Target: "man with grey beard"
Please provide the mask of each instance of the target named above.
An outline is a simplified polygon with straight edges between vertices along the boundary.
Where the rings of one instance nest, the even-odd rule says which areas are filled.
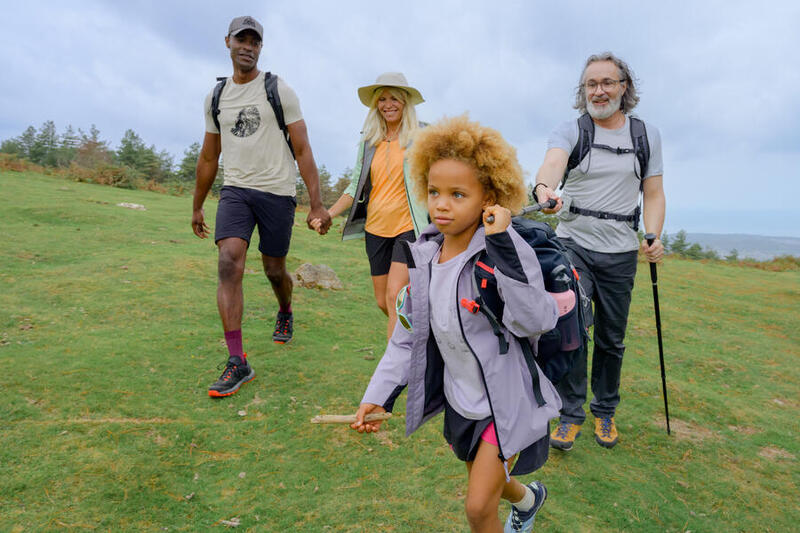
[[[588,324],[594,324],[591,385],[593,397],[589,407],[595,418],[595,441],[603,447],[611,448],[619,441],[614,416],[620,400],[619,387],[627,319],[637,263],[637,251],[640,247],[649,262],[659,262],[663,255],[663,246],[659,237],[650,245],[645,241],[639,244],[637,232],[641,207],[638,202],[641,191],[645,230],[660,237],[664,220],[663,168],[660,135],[656,128],[630,115],[638,100],[633,73],[626,63],[610,52],[588,57],[580,78],[574,107],[584,114],[581,118],[563,123],[554,130],[549,139],[544,161],[537,174],[533,195],[540,203],[554,198],[558,203],[548,213],[558,213],[559,223],[556,232],[567,248],[580,277],[580,284],[585,294],[582,303]],[[586,416],[583,406],[587,393],[587,368],[588,350],[585,343],[570,371],[557,386],[563,402],[559,426],[551,433],[551,447],[563,450],[571,450]],[[554,192],[561,182],[561,196]]]

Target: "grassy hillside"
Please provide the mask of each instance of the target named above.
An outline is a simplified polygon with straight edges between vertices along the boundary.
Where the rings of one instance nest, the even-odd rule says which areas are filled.
[[[396,418],[377,435],[359,435],[342,427],[316,426],[307,421],[316,414],[353,412],[384,346],[385,319],[374,304],[362,242],[341,243],[336,234],[321,237],[307,230],[299,214],[288,262],[292,271],[303,262],[326,263],[336,270],[347,288],[335,292],[295,289],[295,341],[282,347],[270,340],[276,306],[255,252],[247,260],[244,342],[258,377],[232,398],[214,402],[205,394],[226,354],[215,302],[216,250],[212,242],[196,239],[190,231],[190,199],[72,182],[30,173],[0,172],[0,209],[3,225],[0,254],[0,362],[3,373],[0,408],[0,531],[76,530],[151,531],[223,530],[222,520],[240,519],[239,531],[467,531],[463,508],[466,472],[442,438],[440,417],[405,439],[400,401]],[[591,416],[573,452],[556,453],[535,477],[546,482],[551,495],[537,522],[537,531],[792,531],[800,519],[797,503],[798,455],[800,272],[776,272],[670,259],[661,267],[659,280],[673,435],[665,433],[648,267],[641,263],[633,300],[618,416],[621,443],[612,450],[601,449],[591,439]],[[145,205],[146,212],[117,206],[121,201]],[[213,221],[215,202],[207,203],[207,217]]]

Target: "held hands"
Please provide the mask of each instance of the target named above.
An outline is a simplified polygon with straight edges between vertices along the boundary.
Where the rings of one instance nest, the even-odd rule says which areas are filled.
[[[660,238],[656,238],[651,246],[648,244],[646,239],[641,241],[641,249],[649,263],[659,263],[663,259],[664,251],[663,243],[661,242]]]
[[[506,208],[496,204],[483,209],[483,221],[485,229],[485,234],[488,235],[505,232],[511,221],[511,212]]]
[[[376,413],[382,413],[387,411],[383,407],[375,404],[367,403],[362,403],[359,408],[356,414],[356,422],[349,426],[360,433],[364,433],[377,432],[379,429],[382,421],[365,422],[364,418],[367,414]]]
[[[312,208],[309,212],[307,219],[308,228],[316,231],[321,235],[325,235],[333,222],[329,213],[325,208],[320,206],[321,207]]]
[[[544,184],[538,184],[534,190],[539,203],[544,203],[551,199],[557,200],[554,208],[545,208],[541,211],[546,214],[553,214],[559,211],[563,207],[563,202],[559,196],[548,186]]]
[[[192,229],[195,235],[202,239],[206,239],[209,235],[210,229],[208,225],[204,222],[204,210],[201,208],[193,211],[191,226],[192,224]]]

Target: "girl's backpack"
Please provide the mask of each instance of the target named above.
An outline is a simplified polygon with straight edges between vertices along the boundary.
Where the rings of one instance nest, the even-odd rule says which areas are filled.
[[[545,404],[539,387],[536,363],[541,368],[545,376],[553,383],[558,383],[571,368],[575,357],[588,338],[582,304],[585,297],[578,281],[579,276],[570,259],[566,248],[549,225],[522,217],[513,217],[512,222],[513,229],[535,250],[543,275],[545,288],[559,305],[559,317],[556,327],[539,337],[535,354],[528,338],[515,337],[521,346],[533,380],[535,397],[540,406]],[[482,313],[488,320],[499,342],[501,355],[508,353],[508,345],[501,325],[504,303],[499,296],[494,271],[494,266],[484,250],[475,263],[473,281],[478,296],[473,300],[461,299],[461,305],[473,313]]]

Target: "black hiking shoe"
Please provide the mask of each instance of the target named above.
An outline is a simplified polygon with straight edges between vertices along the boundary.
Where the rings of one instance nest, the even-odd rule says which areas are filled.
[[[293,331],[293,315],[291,312],[287,313],[278,311],[275,327],[272,338],[275,343],[282,344],[288,343],[292,339]]]
[[[229,359],[219,379],[209,387],[208,391],[209,397],[225,397],[234,394],[244,384],[254,379],[255,373],[251,366],[245,361],[243,364],[237,364]]]

